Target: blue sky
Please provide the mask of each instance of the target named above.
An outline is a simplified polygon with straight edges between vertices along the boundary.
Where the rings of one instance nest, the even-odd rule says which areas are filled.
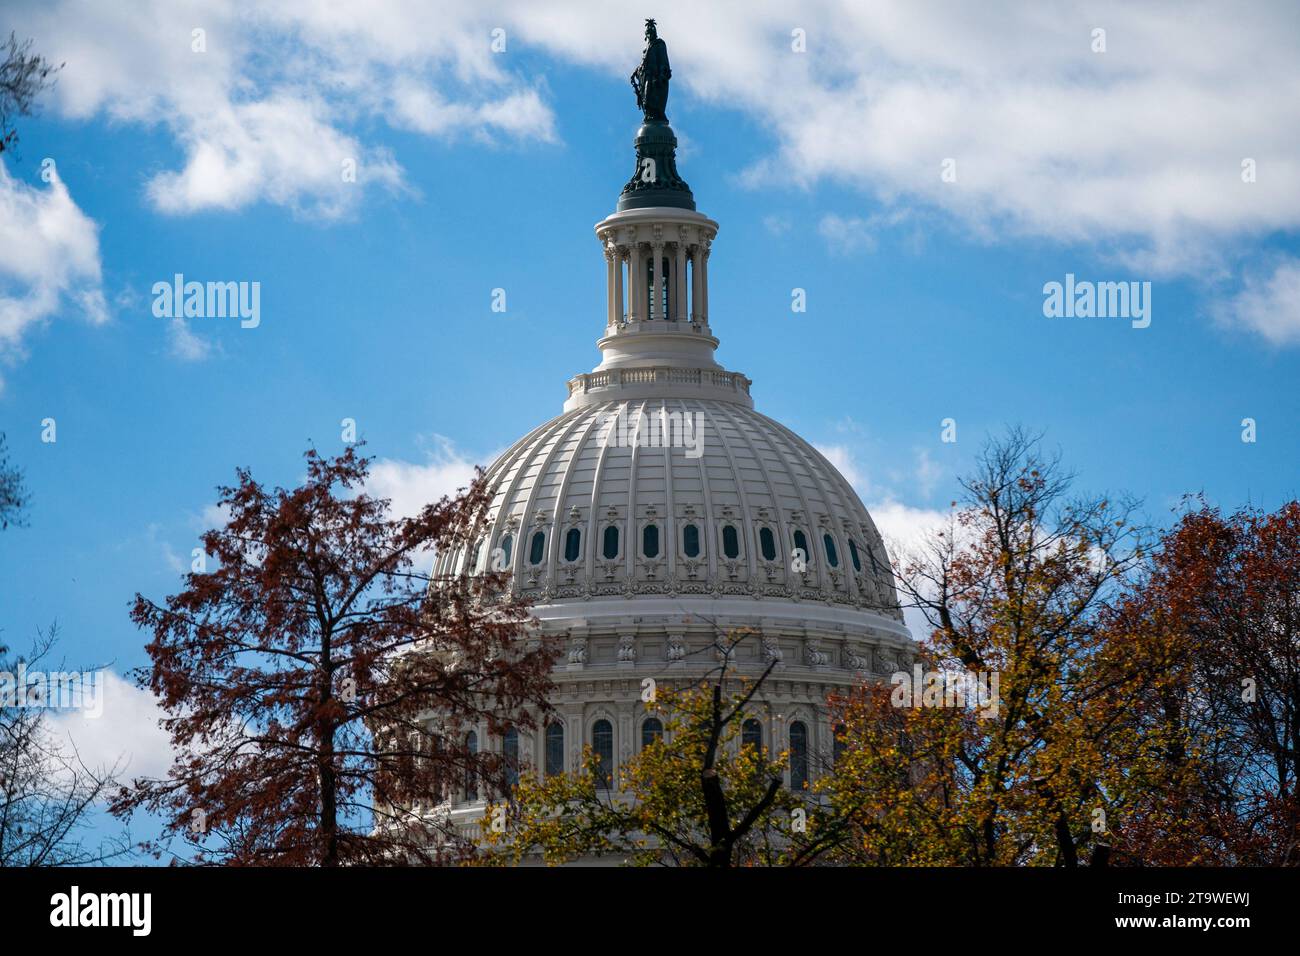
[[[817,443],[851,478],[887,535],[906,541],[945,507],[985,434],[1015,422],[1044,431],[1089,489],[1131,491],[1163,523],[1185,493],[1203,492],[1214,504],[1276,506],[1300,492],[1300,104],[1295,14],[1262,5],[1248,24],[1208,7],[1064,7],[1053,16],[1015,8],[812,4],[800,15],[762,4],[726,11],[673,2],[627,12],[603,4],[343,5],[268,4],[260,13],[197,1],[110,12],[80,3],[9,3],[3,21],[65,67],[40,116],[22,123],[18,157],[5,154],[0,186],[0,426],[32,492],[29,526],[0,536],[0,629],[13,646],[57,619],[67,659],[125,671],[146,661],[126,608],[136,590],[158,599],[176,590],[221,484],[243,465],[266,483],[296,483],[304,449],[341,450],[340,420],[352,417],[379,463],[375,486],[408,509],[463,482],[471,468],[561,409],[567,377],[597,364],[605,264],[592,231],[631,174],[636,113],[626,77],[639,56],[641,15],[656,14],[675,69],[668,114],[682,142],[678,163],[702,210],[721,223],[708,274],[719,361],[752,377],[756,407]],[[261,283],[261,325],[201,317],[182,325],[151,314],[151,286],[180,272],[188,279]],[[1044,318],[1043,286],[1070,273],[1083,280],[1151,282],[1151,327],[1137,330],[1124,318]],[[148,702],[126,692],[95,740],[102,752],[135,752],[133,770],[158,767]],[[340,159],[358,159],[358,183],[342,182]],[[940,441],[942,419],[957,420],[958,442]],[[492,289],[506,289],[507,312],[490,311]],[[806,289],[807,312],[791,312],[793,288]],[[1245,417],[1257,421],[1257,442],[1240,440]],[[41,441],[45,418],[57,421],[57,442]],[[957,182],[940,178],[944,159],[956,159]],[[1255,160],[1257,180],[1242,182],[1242,159]],[[492,52],[492,29],[505,30],[506,50]],[[206,51],[193,51],[193,28],[205,28]]]

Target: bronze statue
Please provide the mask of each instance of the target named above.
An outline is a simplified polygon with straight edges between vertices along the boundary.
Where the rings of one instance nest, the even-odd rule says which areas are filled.
[[[665,42],[657,35],[655,19],[647,19],[645,29],[646,44],[640,66],[631,74],[630,81],[635,92],[638,107],[642,109],[646,121],[666,121],[665,109],[668,96],[671,73]]]
[[[675,153],[677,141],[665,114],[671,74],[665,41],[658,37],[655,20],[645,20],[645,46],[641,63],[629,78],[639,106],[645,117],[635,137],[636,165],[632,176],[622,191],[617,206],[618,210],[667,207],[695,210],[695,204],[690,188],[677,171]]]

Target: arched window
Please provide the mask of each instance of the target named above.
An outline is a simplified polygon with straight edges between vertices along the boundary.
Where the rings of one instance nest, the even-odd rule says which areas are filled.
[[[764,560],[773,561],[776,559],[776,548],[774,536],[770,528],[764,527],[759,531],[760,549]]]
[[[576,528],[572,528],[566,533],[564,557],[566,561],[571,562],[577,561],[580,555],[581,545],[581,534],[580,530]]]
[[[861,572],[862,568],[860,557],[855,541],[850,538],[848,542],[850,554],[855,571]]]
[[[847,744],[844,738],[846,731],[846,726],[842,724],[838,724],[834,726],[833,736],[833,762],[838,765],[843,754],[847,749]]]
[[[500,540],[500,548],[503,553],[503,565],[505,569],[509,568],[511,564],[513,541],[513,535],[507,534]]]
[[[466,749],[468,757],[465,771],[464,784],[464,798],[467,802],[476,800],[478,796],[477,779],[475,757],[478,751],[478,742],[477,733],[471,730],[468,734],[466,740]]]
[[[662,740],[663,736],[663,727],[662,723],[658,718],[652,717],[648,717],[643,721],[641,729],[641,745],[643,749],[656,741]]]
[[[812,555],[809,549],[805,535],[800,529],[793,532],[793,545],[796,550],[802,551],[805,562],[810,563]]]
[[[762,724],[759,720],[751,718],[744,721],[742,725],[742,747],[752,747],[761,753],[763,744]]]
[[[726,558],[731,559],[736,559],[739,555],[739,540],[736,528],[732,525],[725,525],[722,531],[723,551]]]
[[[545,545],[545,532],[539,531],[532,536],[529,557],[530,564],[537,565],[541,563],[544,557]]]
[[[685,555],[692,558],[697,557],[700,553],[700,538],[698,526],[692,523],[684,526],[683,531],[683,550]]]
[[[601,719],[596,721],[592,728],[592,746],[598,760],[597,785],[599,789],[609,790],[612,785],[613,754],[614,750],[612,724],[607,720]]]
[[[483,542],[480,538],[474,545],[470,558],[465,567],[466,573],[475,573],[479,568],[479,564]]]
[[[519,784],[519,736],[516,728],[510,726],[503,735],[503,752],[505,776],[505,781],[507,788],[512,789]]]
[[[835,544],[831,535],[827,532],[823,538],[826,555],[829,566],[833,568],[838,567],[839,561]]]
[[[808,737],[806,725],[801,721],[795,721],[790,726],[789,732],[790,750],[790,772],[791,790],[806,790],[809,781],[808,770]]]
[[[545,733],[545,772],[548,777],[562,774],[564,770],[564,729],[562,724],[557,721],[548,724]]]
[[[643,530],[643,555],[647,558],[656,558],[659,553],[659,530],[656,524],[649,524]]]
[[[605,559],[612,560],[618,557],[619,549],[619,532],[616,526],[611,525],[605,528],[603,535],[603,555]]]

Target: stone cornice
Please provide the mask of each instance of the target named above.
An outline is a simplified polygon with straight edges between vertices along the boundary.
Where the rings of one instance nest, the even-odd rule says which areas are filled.
[[[742,373],[723,370],[662,365],[603,369],[575,376],[568,381],[569,396],[564,406],[566,412],[586,406],[633,399],[674,397],[687,398],[700,398],[737,403],[749,407],[754,406],[749,393],[751,380]]]

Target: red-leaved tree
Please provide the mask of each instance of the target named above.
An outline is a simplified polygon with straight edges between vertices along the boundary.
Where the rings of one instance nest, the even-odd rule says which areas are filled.
[[[161,605],[137,594],[130,614],[137,625],[153,633],[147,650],[152,662],[137,678],[160,698],[176,755],[165,780],[138,779],[119,793],[112,810],[125,817],[140,807],[164,816],[164,832],[150,847],[157,854],[176,836],[189,843],[196,862],[266,865],[438,862],[454,851],[453,837],[432,812],[450,781],[499,773],[500,756],[467,748],[465,728],[483,722],[494,735],[511,725],[526,726],[546,707],[554,649],[532,633],[525,605],[510,595],[504,575],[430,577],[430,552],[470,547],[491,500],[481,474],[462,496],[428,505],[414,518],[390,518],[388,501],[364,493],[369,461],[351,448],[334,459],[306,452],[307,478],[299,488],[267,490],[242,468],[236,485],[218,490],[229,521],[201,538],[215,568],[186,575],[184,590]]]
[[[1143,735],[1165,741],[1158,782],[1127,816],[1124,839],[1117,847],[1122,859],[1145,864],[1300,865],[1300,502],[1290,501],[1271,514],[1249,507],[1227,515],[1203,503],[1186,514],[1164,537],[1147,575],[1116,608],[1111,638],[1131,655],[1145,658],[1163,675],[1154,697],[1133,711],[1144,714]]]

